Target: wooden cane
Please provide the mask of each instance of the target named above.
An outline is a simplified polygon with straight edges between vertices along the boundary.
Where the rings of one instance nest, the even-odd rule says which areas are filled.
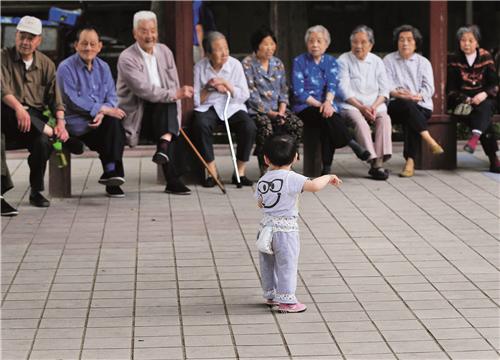
[[[194,152],[202,163],[213,178],[218,186],[225,195],[226,191],[224,185],[220,182],[218,178],[209,167],[208,165],[187,135],[182,128],[180,128],[180,132],[188,143]]]

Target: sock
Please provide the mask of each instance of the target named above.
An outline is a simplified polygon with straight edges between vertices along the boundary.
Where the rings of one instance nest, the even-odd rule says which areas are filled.
[[[157,145],[157,151],[159,151],[166,154],[167,152],[168,147],[170,143],[171,142],[165,139],[160,139]]]
[[[112,172],[116,170],[116,166],[115,162],[111,162],[104,165],[104,171],[107,172]]]

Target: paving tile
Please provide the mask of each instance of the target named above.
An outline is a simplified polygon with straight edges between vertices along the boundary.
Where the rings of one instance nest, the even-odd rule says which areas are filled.
[[[439,340],[450,340],[465,339],[469,339],[480,338],[481,334],[475,328],[469,327],[470,328],[445,329],[439,328],[435,329],[431,329],[431,332],[434,337]]]
[[[121,359],[126,359],[130,358],[131,350],[127,348],[128,349],[84,349],[82,352],[82,360],[100,360]]]
[[[3,348],[0,354],[2,359],[5,360],[23,360],[28,358],[29,349],[23,350],[5,350]],[[78,357],[74,358],[77,359],[77,358]],[[54,358],[49,358],[52,359]]]
[[[188,359],[192,358],[193,359],[216,359],[231,358],[235,358],[235,352],[233,346],[201,346],[199,347],[186,347],[186,355]]]
[[[29,359],[32,360],[52,360],[56,359],[67,360],[78,360],[80,351],[79,349],[65,350],[66,349],[60,350],[56,350],[50,349],[52,350],[35,350],[31,352]]]
[[[180,335],[178,336],[136,336],[134,340],[134,348],[148,348],[169,347],[177,347],[182,346],[182,340]]]
[[[472,360],[470,359],[479,360],[496,360],[498,359],[498,355],[499,354],[494,351],[468,351],[458,352],[452,351],[448,353],[452,360]]]
[[[83,349],[125,349],[131,347],[131,338],[128,336],[124,337],[86,337],[83,344]]]
[[[439,352],[440,348],[436,342],[432,340],[426,340],[422,341],[422,340],[415,341],[414,339],[410,341],[388,341],[389,345],[395,353],[401,354],[404,353],[408,353],[431,352]]]
[[[42,318],[40,322],[40,329],[47,329],[70,328],[84,328],[86,319],[87,318],[82,317],[78,318]]]
[[[230,334],[224,334],[220,335],[202,335],[186,336],[184,337],[186,345],[187,346],[221,346],[225,345],[228,346],[232,345],[232,340]]]
[[[183,351],[181,347],[159,347],[155,348],[138,348],[134,349],[134,359],[139,360],[180,360],[184,359],[183,355]]]
[[[276,357],[283,357],[287,356],[286,349],[282,346],[265,345],[259,346],[241,346],[241,345],[236,348],[241,359],[242,358],[255,358],[266,359]]]
[[[42,339],[80,339],[81,341],[84,331],[84,327],[76,328],[52,328],[48,329],[44,328],[40,328],[36,334],[37,340]]]
[[[453,339],[449,340],[439,340],[439,342],[447,352],[471,351],[492,350],[492,348],[485,340],[481,339]]]
[[[398,359],[403,360],[440,360],[449,359],[449,357],[443,352],[412,352],[408,353],[396,353]]]
[[[349,354],[345,355],[345,359],[348,360],[386,360],[397,359],[394,354],[386,353],[384,354]],[[431,359],[426,359],[429,360]]]
[[[301,344],[330,344],[334,343],[334,340],[329,333],[306,333],[308,334],[300,333],[296,334],[285,334],[285,339],[288,345]]]
[[[63,337],[59,338],[36,338],[33,348],[35,350],[75,350],[81,348],[81,338],[68,338]]]
[[[298,356],[302,356],[306,355],[314,357],[317,356],[330,355],[328,356],[339,354],[339,350],[335,344],[317,344],[313,347],[309,346],[305,344],[294,344],[288,346],[293,357]]]

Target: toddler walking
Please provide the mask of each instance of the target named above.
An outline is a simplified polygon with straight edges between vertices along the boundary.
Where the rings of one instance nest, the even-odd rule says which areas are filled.
[[[259,255],[263,294],[267,305],[276,306],[280,312],[289,313],[303,312],[308,307],[298,301],[295,295],[297,279],[298,260],[300,249],[298,222],[298,196],[302,191],[316,192],[324,188],[329,184],[337,186],[342,182],[336,175],[324,175],[312,180],[291,170],[291,167],[298,157],[297,147],[293,138],[288,135],[276,135],[268,138],[265,142],[263,150],[264,160],[269,167],[267,172],[259,179],[255,193],[258,205],[263,210],[263,217],[260,223],[261,229],[259,235],[269,234],[270,246],[267,246],[267,253],[260,251]]]

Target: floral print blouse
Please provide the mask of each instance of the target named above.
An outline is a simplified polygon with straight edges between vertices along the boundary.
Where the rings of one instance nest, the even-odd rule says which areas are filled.
[[[254,114],[261,113],[265,114],[271,111],[278,111],[279,103],[284,103],[289,104],[288,95],[288,87],[286,83],[286,77],[284,65],[281,60],[274,56],[270,59],[268,71],[263,70],[261,64],[254,53],[244,58],[242,62],[243,67],[246,77],[250,93],[250,97],[247,101],[248,110],[249,114]]]
[[[334,96],[334,101],[333,106],[336,112],[339,108],[338,96],[336,94],[339,84],[339,67],[337,61],[333,56],[326,54],[322,56],[320,61],[317,65],[312,56],[308,53],[303,53],[295,58],[293,62],[292,78],[293,104],[292,111],[298,113],[310,106],[306,103],[306,99],[310,96],[321,102],[325,101],[327,92],[331,92]]]

